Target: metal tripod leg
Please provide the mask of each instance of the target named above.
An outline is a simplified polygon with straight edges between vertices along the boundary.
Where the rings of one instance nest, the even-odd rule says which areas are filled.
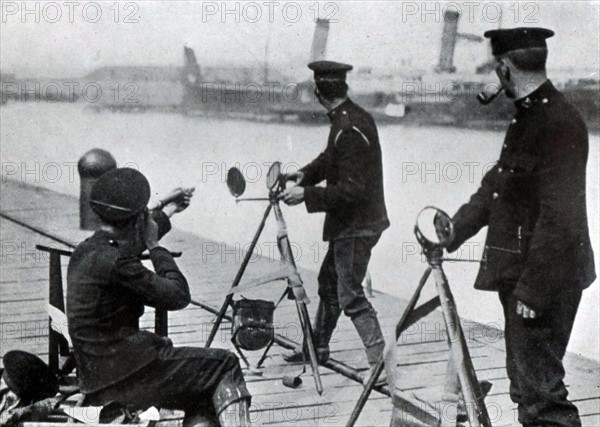
[[[275,341],[274,337],[269,343],[265,349],[256,366],[256,368],[260,368]],[[276,309],[280,302],[284,299],[287,294],[289,294],[290,290],[289,288],[286,288],[282,295],[277,303],[276,302],[275,309]]]
[[[275,339],[272,339],[267,346],[263,354],[257,363],[256,366],[257,369],[260,368],[272,346],[275,342]]]
[[[241,349],[236,343],[235,340],[238,331],[236,331],[231,340],[234,347],[236,351],[245,364],[247,368],[250,368],[250,364],[249,362],[243,353]]]
[[[299,319],[303,333],[303,342],[306,342],[309,354],[309,357],[316,388],[319,395],[322,395],[323,389],[322,382],[320,376],[318,361],[314,345],[312,327],[310,323],[310,319],[306,304],[293,298],[295,301]],[[257,365],[259,368],[266,358],[268,352],[275,340],[272,340],[266,348]],[[293,294],[290,288],[286,288],[280,300],[281,301],[288,294],[294,295]]]
[[[270,202],[265,211],[262,219],[245,256],[232,285],[232,289],[238,286],[241,280],[247,266],[252,256],[258,240],[264,228],[267,219],[272,208],[271,202]],[[224,318],[228,308],[231,304],[233,300],[233,294],[228,294],[222,305],[206,343],[204,348],[209,348],[211,345],[215,337]]]

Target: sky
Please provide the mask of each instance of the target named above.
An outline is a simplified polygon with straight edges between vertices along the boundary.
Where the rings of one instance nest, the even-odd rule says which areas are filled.
[[[485,1],[430,2],[418,1],[337,1],[333,2],[289,1],[226,2],[218,1],[86,1],[26,2],[1,0],[0,67],[3,73],[13,73],[20,77],[80,77],[103,65],[183,65],[183,44],[193,48],[201,65],[237,64],[242,65],[261,65],[266,57],[271,65],[290,75],[305,75],[316,17],[331,19],[327,58],[351,63],[358,67],[393,69],[402,66],[432,70],[438,61],[444,10],[458,10],[461,14],[458,32],[482,35],[485,30],[501,27],[541,26],[553,29],[557,35],[548,41],[550,49],[549,68],[575,67],[596,70],[600,68],[600,37],[599,2],[579,1]],[[487,45],[460,40],[457,45],[455,65],[460,69],[473,68],[486,57]]]

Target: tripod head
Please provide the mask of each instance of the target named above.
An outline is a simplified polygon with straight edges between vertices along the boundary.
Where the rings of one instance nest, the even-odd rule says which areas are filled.
[[[281,164],[278,160],[271,165],[267,174],[267,181],[266,185],[270,192],[270,197],[275,197],[285,189],[286,182],[285,175],[281,173]]]
[[[240,199],[239,197],[245,192],[246,186],[246,181],[241,171],[236,166],[229,169],[227,176],[227,185],[231,194],[236,198],[236,202],[247,201],[272,201],[276,200],[279,193],[285,189],[285,175],[281,173],[281,163],[277,161],[272,164],[267,174],[267,180],[266,185],[269,192],[269,198],[248,198]]]
[[[440,264],[442,261],[443,249],[450,244],[454,237],[455,233],[455,229],[452,220],[447,213],[436,207],[428,206],[419,211],[414,229],[415,236],[420,244],[427,259],[430,264]]]

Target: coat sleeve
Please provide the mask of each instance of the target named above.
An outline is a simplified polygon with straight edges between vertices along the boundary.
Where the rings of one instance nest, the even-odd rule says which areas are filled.
[[[182,309],[188,305],[191,299],[188,283],[178,268],[171,254],[165,248],[157,247],[150,251],[150,256],[155,272],[146,268],[138,257],[129,255],[123,255],[117,260],[113,273],[117,282],[137,294],[145,305],[161,309],[172,310]]]
[[[305,202],[308,212],[321,212],[339,208],[353,204],[359,203],[365,199],[365,173],[368,156],[368,142],[356,130],[350,129],[342,132],[336,141],[338,160],[339,174],[338,181],[334,184],[328,184],[326,188],[311,186],[305,187]]]
[[[495,181],[498,174],[497,170],[498,166],[496,165],[486,173],[479,188],[476,193],[472,195],[468,203],[464,204],[453,217],[453,221],[455,226],[455,236],[453,240],[447,248],[448,252],[453,252],[459,248],[465,241],[476,234],[482,228],[488,225],[489,220],[490,208],[493,198],[493,194],[495,186]]]
[[[300,169],[304,176],[300,184],[300,185],[305,187],[312,186],[316,185],[322,181],[326,178],[326,172],[331,162],[331,155],[329,147],[323,152],[315,159],[307,165]]]
[[[539,213],[534,227],[522,273],[513,294],[521,301],[539,312],[543,312],[551,299],[569,279],[567,271],[569,253],[575,254],[575,245],[580,244],[576,238],[571,237],[580,226],[575,210],[580,204],[579,200],[585,192],[585,173],[587,154],[581,152],[587,147],[585,131],[566,123],[560,123],[547,128],[541,137],[542,154],[538,169],[539,178],[538,191],[540,203]]]
[[[171,225],[169,217],[161,210],[158,209],[151,211],[151,215],[154,220],[157,224],[158,228],[158,241],[171,230]]]

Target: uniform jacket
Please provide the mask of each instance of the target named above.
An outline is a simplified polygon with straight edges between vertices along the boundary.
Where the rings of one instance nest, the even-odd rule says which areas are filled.
[[[100,230],[79,245],[71,257],[68,268],[67,281],[67,311],[69,331],[73,343],[82,392],[92,393],[124,379],[155,359],[160,349],[171,344],[167,340],[147,331],[139,330],[139,319],[144,312],[145,305],[168,310],[182,309],[191,301],[188,285],[168,250],[158,247],[149,252],[155,273],[144,267],[137,253],[130,249],[126,242],[106,231]],[[161,212],[155,216],[159,225],[159,235],[163,235],[171,227],[168,218]]]
[[[376,125],[371,115],[348,99],[328,114],[331,122],[331,126],[326,149],[313,161],[300,170],[305,174],[300,184],[305,187],[305,202],[308,212],[326,212],[323,236],[325,241],[348,237],[377,236],[390,225],[387,215],[384,196],[381,148],[379,142]],[[315,186],[323,180],[327,182],[326,187]]]
[[[567,287],[584,289],[595,280],[594,259],[589,237],[586,207],[586,166],[588,154],[588,137],[586,127],[580,115],[553,86],[548,80],[526,98],[516,102],[517,111],[508,129],[499,161],[484,177],[480,187],[467,204],[463,205],[455,215],[456,235],[448,250],[453,251],[482,228],[488,226],[484,259],[475,283],[476,289],[491,290],[513,290],[517,298],[538,311],[543,311],[560,290]]]

